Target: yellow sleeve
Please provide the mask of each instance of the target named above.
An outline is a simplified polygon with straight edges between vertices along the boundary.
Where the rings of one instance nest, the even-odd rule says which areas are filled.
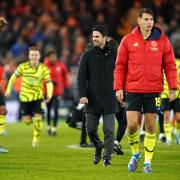
[[[24,67],[23,69],[24,64],[20,64],[17,68],[15,72],[13,73],[17,76],[22,76],[23,75],[23,71]]]
[[[6,92],[10,93],[15,82],[17,78],[16,74],[14,73],[13,73],[8,83],[7,87]]]
[[[49,71],[48,67],[44,66],[45,67],[44,76],[44,80],[46,81],[47,95],[48,98],[51,98],[53,94],[53,83],[52,83],[50,75],[50,71]]]
[[[53,85],[52,81],[46,81],[47,95],[48,98],[51,98],[53,94]]]

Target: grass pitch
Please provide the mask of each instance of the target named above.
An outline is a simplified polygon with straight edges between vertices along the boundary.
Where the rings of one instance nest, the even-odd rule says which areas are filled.
[[[57,137],[49,137],[44,127],[39,148],[32,148],[31,144],[32,138],[32,126],[27,126],[23,123],[9,124],[7,126],[8,135],[2,139],[2,145],[9,149],[9,154],[0,154],[0,180],[82,180],[80,179],[87,180],[132,180],[155,180],[159,179],[166,180],[180,180],[180,145],[176,145],[173,143],[169,146],[162,144],[157,144],[154,155],[153,163],[153,174],[144,174],[142,169],[143,163],[143,143],[141,146],[142,157],[136,172],[130,174],[127,170],[127,165],[131,155],[129,146],[126,137],[123,138],[122,144],[125,155],[123,156],[113,155],[112,160],[112,167],[102,167],[102,161],[97,165],[92,164],[92,157],[95,149],[90,148],[73,148],[73,145],[79,143],[80,131],[68,127],[66,123],[60,122]]]

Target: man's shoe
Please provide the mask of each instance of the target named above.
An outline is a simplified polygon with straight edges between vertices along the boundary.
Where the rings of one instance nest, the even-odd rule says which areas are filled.
[[[0,153],[8,153],[9,151],[5,148],[1,146],[0,147]]]
[[[171,139],[167,139],[166,137],[166,145],[169,145],[167,146],[171,145],[172,141]]]
[[[151,164],[147,163],[145,164],[144,165],[144,173],[152,173],[152,171]]]
[[[103,164],[103,166],[111,166],[111,164],[110,159],[106,159],[108,158],[104,159]]]
[[[93,144],[84,143],[80,143],[80,147],[85,148],[89,148],[93,147]]]
[[[166,137],[164,133],[160,133],[159,136],[159,142],[161,142],[165,143],[166,141]]]
[[[48,129],[48,135],[51,136],[51,129]]]
[[[124,155],[124,153],[121,148],[121,145],[119,144],[114,143],[114,150],[115,154],[120,155]]]
[[[96,147],[95,152],[93,159],[93,163],[95,164],[98,164],[99,163],[101,159],[101,155],[103,147],[99,147],[101,148],[97,148]]]
[[[39,147],[39,141],[33,140],[32,143],[32,147],[36,148]]]
[[[52,127],[51,130],[51,134],[52,136],[56,136],[57,134],[56,127]]]
[[[141,155],[139,152],[137,155],[132,155],[131,159],[128,164],[128,171],[133,172],[137,169],[137,166],[140,159]]]

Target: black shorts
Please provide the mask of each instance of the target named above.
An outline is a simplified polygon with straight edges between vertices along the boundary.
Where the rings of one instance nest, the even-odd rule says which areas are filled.
[[[5,106],[5,97],[1,91],[0,92],[0,106]]]
[[[37,101],[25,102],[20,102],[20,111],[22,116],[24,116],[28,115],[33,116],[35,113],[42,114],[42,100],[35,100]]]
[[[139,111],[139,112],[143,111],[143,113],[157,113],[158,107],[160,107],[160,94],[158,93],[128,93],[127,91],[126,98],[126,111]]]
[[[167,98],[162,98],[161,101],[161,110],[164,111],[169,111],[173,110],[175,112],[180,112],[180,98],[178,98],[173,101],[169,102],[169,99]]]

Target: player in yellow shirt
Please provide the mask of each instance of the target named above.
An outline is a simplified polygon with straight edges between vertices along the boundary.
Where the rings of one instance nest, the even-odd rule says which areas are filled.
[[[167,81],[168,80],[164,79],[164,91],[161,96],[161,106],[162,110],[164,113],[164,128],[166,139],[166,144],[169,145],[171,144],[172,140],[171,134],[171,130],[170,113],[172,109],[176,118],[175,133],[175,142],[176,144],[180,144],[180,59],[177,59],[176,62],[178,74],[178,89],[176,92],[176,99],[170,102],[169,100],[168,93],[169,95],[169,90],[168,86]]]
[[[19,65],[18,67],[11,77],[9,81],[5,95],[6,97],[10,97],[10,94],[14,83],[17,78],[17,77],[21,76],[22,77],[21,88],[19,97],[21,105],[21,112],[23,121],[28,125],[34,122],[33,139],[32,144],[33,148],[39,146],[39,142],[40,134],[42,127],[42,110],[41,105],[44,98],[43,89],[43,84],[44,80],[46,82],[47,90],[47,97],[46,101],[49,102],[52,96],[53,89],[53,85],[51,80],[50,77],[50,73],[48,68],[43,64],[39,62],[41,55],[40,57],[40,52],[38,48],[36,47],[30,47],[29,50],[29,61],[26,62]]]

